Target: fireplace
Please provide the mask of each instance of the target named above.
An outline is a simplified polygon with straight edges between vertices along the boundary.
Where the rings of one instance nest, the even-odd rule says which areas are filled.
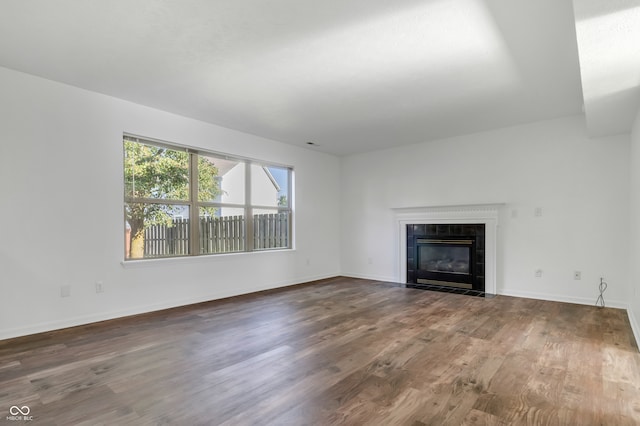
[[[484,264],[485,260],[485,224],[407,224],[407,284],[418,286],[436,286],[446,288],[484,292],[485,288]]]

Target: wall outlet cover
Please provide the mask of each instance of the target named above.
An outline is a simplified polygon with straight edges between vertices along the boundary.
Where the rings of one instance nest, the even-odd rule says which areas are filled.
[[[64,298],[65,297],[70,297],[71,293],[71,286],[69,285],[64,285],[60,287],[60,296]]]

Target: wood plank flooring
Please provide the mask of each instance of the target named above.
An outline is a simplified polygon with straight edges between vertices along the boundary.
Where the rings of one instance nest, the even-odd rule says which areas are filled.
[[[196,305],[0,342],[0,424],[23,424],[8,419],[10,406],[29,406],[32,425],[306,425],[345,424],[390,425],[640,425],[640,358],[625,311],[621,310],[499,296],[489,299],[411,289],[386,283],[345,278],[338,278],[316,283]]]

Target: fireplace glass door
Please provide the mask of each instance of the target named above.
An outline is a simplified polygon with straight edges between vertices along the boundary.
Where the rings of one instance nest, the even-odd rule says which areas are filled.
[[[474,243],[474,239],[451,239],[419,238],[416,240],[417,256],[417,265],[418,281],[427,284],[441,284],[465,288],[472,288],[472,282],[473,254]]]

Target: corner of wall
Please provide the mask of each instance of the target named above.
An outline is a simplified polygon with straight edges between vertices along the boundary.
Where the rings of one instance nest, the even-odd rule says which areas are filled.
[[[640,353],[640,327],[637,321],[637,319],[634,313],[634,311],[630,306],[628,309],[627,307],[627,312],[629,320],[633,333],[638,350]]]
[[[640,345],[640,326],[637,321],[640,316],[640,267],[637,261],[640,256],[640,110],[639,108],[631,131],[630,142],[630,223],[630,245],[629,268],[629,278],[630,296],[631,302],[628,311],[629,318],[637,344]]]

